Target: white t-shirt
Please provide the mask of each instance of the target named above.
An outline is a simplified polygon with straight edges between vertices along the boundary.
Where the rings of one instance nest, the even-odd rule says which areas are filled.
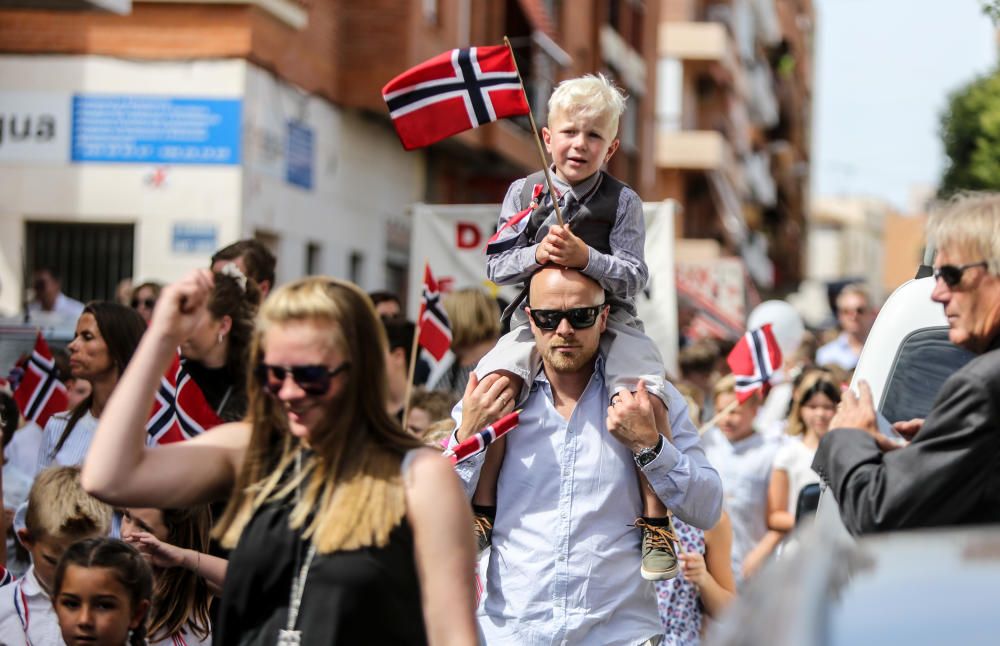
[[[48,596],[41,587],[36,578],[32,567],[27,572],[24,577],[13,583],[0,587],[0,644],[7,646],[27,646],[29,639],[34,646],[47,645],[62,645],[63,641],[57,617]]]
[[[792,437],[782,444],[774,456],[773,470],[781,470],[787,473],[789,482],[788,511],[794,515],[796,510],[798,497],[802,489],[807,485],[820,482],[820,476],[810,468],[815,454],[815,449],[807,448],[802,441],[801,437]]]

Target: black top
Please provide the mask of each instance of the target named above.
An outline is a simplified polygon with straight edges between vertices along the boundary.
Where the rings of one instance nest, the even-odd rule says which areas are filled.
[[[296,628],[301,631],[303,645],[406,644],[426,644],[419,583],[416,570],[412,530],[405,518],[392,532],[388,546],[316,555],[308,573]],[[251,518],[230,557],[217,628],[213,635],[215,646],[248,645],[275,646],[280,628],[285,629],[292,580],[296,570],[306,557],[309,547],[288,527],[292,504],[266,504]]]
[[[248,405],[244,380],[230,375],[228,367],[214,368],[207,367],[199,361],[187,359],[182,359],[182,364],[201,391],[209,405],[216,413],[223,422],[239,421],[245,416]]]

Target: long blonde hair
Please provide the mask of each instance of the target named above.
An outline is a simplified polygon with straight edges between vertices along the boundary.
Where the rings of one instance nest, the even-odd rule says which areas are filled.
[[[245,525],[261,505],[286,499],[298,488],[302,492],[290,515],[290,528],[302,531],[303,538],[314,541],[320,553],[387,545],[390,534],[406,513],[400,466],[405,451],[421,446],[420,441],[406,433],[387,411],[386,342],[384,330],[367,295],[351,283],[327,277],[307,277],[282,287],[270,295],[261,309],[251,351],[250,366],[255,366],[263,359],[265,335],[272,326],[304,321],[328,328],[330,347],[339,351],[350,365],[342,394],[328,407],[326,424],[310,439],[312,451],[302,457],[302,470],[288,477],[302,446],[287,428],[287,417],[278,401],[264,393],[253,378],[249,383],[251,438],[232,498],[214,532],[225,546],[234,547]]]

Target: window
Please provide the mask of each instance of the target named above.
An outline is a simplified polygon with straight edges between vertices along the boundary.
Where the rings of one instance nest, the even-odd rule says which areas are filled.
[[[350,281],[358,285],[361,285],[363,280],[364,262],[364,256],[362,252],[358,251],[352,251],[349,260],[349,277]]]
[[[82,302],[93,300],[115,300],[115,290],[119,281],[133,276],[134,242],[134,224],[107,224],[40,222],[26,222],[26,264],[29,275],[24,277],[25,285],[30,285],[30,272],[34,267],[49,266],[61,274],[61,288],[63,293]]]
[[[319,243],[311,242],[306,245],[305,263],[304,270],[305,275],[314,275],[321,274],[321,247]]]
[[[890,423],[915,418],[926,418],[944,381],[973,358],[973,354],[951,343],[948,339],[948,327],[936,327],[914,331],[902,342],[888,377],[883,393],[880,412]]]

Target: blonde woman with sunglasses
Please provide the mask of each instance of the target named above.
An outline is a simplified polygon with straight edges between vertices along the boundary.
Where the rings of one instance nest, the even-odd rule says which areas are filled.
[[[218,644],[373,643],[473,644],[476,640],[473,597],[474,550],[467,530],[472,518],[451,465],[408,434],[385,412],[385,337],[368,297],[353,284],[325,277],[304,278],[275,290],[261,308],[250,353],[255,377],[248,386],[249,410],[247,421],[224,424],[189,441],[147,449],[140,431],[160,377],[178,343],[201,323],[214,278],[200,269],[164,290],[133,368],[124,375],[122,393],[108,404],[85,467],[84,484],[94,495],[120,506],[179,508],[229,497],[228,507],[213,532],[232,551],[213,643]]]

